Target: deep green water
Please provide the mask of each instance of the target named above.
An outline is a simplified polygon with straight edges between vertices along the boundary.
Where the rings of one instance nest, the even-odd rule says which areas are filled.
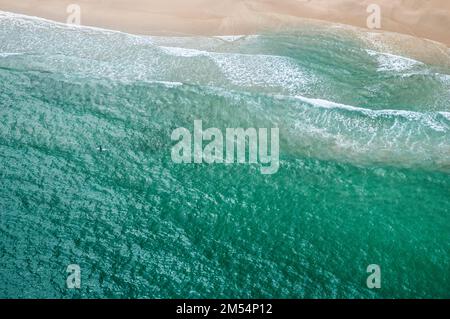
[[[0,297],[106,297],[201,298],[205,297],[342,298],[450,298],[450,69],[383,52],[370,45],[363,33],[351,36],[340,28],[316,28],[237,38],[151,38],[93,29],[69,27],[0,12]],[[171,161],[171,132],[178,127],[192,128],[194,119],[203,119],[203,127],[279,127],[281,169],[274,175],[261,175],[258,165],[177,165]],[[82,274],[81,290],[66,289],[66,266],[79,263]],[[366,287],[367,265],[379,264],[382,272],[382,289],[371,290]],[[106,152],[96,150],[102,144]]]

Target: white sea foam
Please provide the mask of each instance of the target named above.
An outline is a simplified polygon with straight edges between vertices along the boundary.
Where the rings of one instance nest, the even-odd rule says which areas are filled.
[[[450,121],[450,112],[439,112],[439,114],[440,114],[444,117]]]
[[[245,35],[232,35],[230,36],[215,36],[216,38],[229,42],[231,42],[245,38]]]
[[[244,39],[254,39],[259,37],[260,36],[256,34],[253,34],[249,35],[232,35],[214,36],[214,38],[220,39],[227,42],[232,42]]]
[[[178,87],[183,85],[183,83],[179,82],[163,81],[147,81],[150,83],[161,84],[169,88],[171,88]]]
[[[0,57],[5,57],[14,56],[23,55],[23,53],[9,52],[0,52]]]
[[[212,53],[209,52],[195,49],[191,49],[178,47],[173,47],[159,46],[160,49],[165,53],[169,55],[180,57],[191,57],[204,56],[208,56]]]
[[[408,70],[418,65],[423,65],[423,63],[410,58],[405,57],[392,54],[388,53],[384,53],[371,50],[367,49],[366,52],[371,56],[376,57],[378,64],[378,71],[383,72],[389,71],[400,72]]]
[[[312,105],[324,108],[333,109],[342,109],[350,111],[355,111],[363,113],[369,116],[389,115],[393,115],[409,117],[413,116],[414,117],[422,116],[424,114],[418,112],[402,110],[387,109],[379,110],[375,110],[359,107],[343,104],[338,103],[322,99],[310,98],[296,95],[295,98]]]
[[[230,53],[222,53],[175,47],[171,47],[161,46],[160,49],[165,53],[174,56],[189,58],[203,56],[212,60],[222,71],[229,80],[235,85],[248,86],[255,86],[262,85],[282,87],[289,90],[293,90],[301,88],[305,89],[307,84],[314,80],[313,76],[308,76],[294,61],[287,57],[273,55]]]
[[[436,121],[433,117],[433,113],[424,113],[412,111],[404,110],[385,109],[379,110],[375,110],[352,106],[338,103],[322,99],[307,98],[307,97],[297,95],[295,98],[313,106],[318,107],[329,109],[341,109],[349,111],[358,112],[370,117],[391,116],[400,116],[405,118],[409,120],[418,120],[422,121],[430,127],[436,131],[443,132],[448,130],[448,126],[446,126]],[[437,112],[448,119],[450,114],[450,113],[446,112]]]
[[[215,54],[211,56],[214,61],[222,70],[230,81],[236,85],[257,85],[278,86],[290,90],[301,88],[305,89],[306,85],[313,80],[312,76],[309,76],[292,61],[288,58],[284,57],[267,55],[222,54]]]
[[[443,83],[450,85],[450,75],[446,74],[441,74],[437,73],[436,75],[438,75]]]

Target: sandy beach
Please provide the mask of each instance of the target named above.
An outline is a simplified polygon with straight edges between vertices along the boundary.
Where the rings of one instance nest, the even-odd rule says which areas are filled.
[[[0,0],[0,10],[42,17],[61,22],[65,22],[68,16],[67,7],[74,3],[80,5],[82,25],[95,26],[138,34],[161,35],[193,35],[218,35],[249,34],[263,30],[296,25],[301,18],[315,19],[352,25],[360,27],[367,27],[367,17],[371,14],[366,11],[370,4],[378,4],[381,9],[381,31],[390,31],[407,34],[436,41],[450,45],[450,37],[448,33],[450,26],[450,0],[364,0],[360,1],[350,0],[222,0],[130,0],[126,1],[118,0],[26,0],[20,1]]]

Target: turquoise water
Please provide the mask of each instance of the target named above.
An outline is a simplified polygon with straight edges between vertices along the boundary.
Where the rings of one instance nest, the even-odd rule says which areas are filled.
[[[87,298],[204,298],[228,297],[265,298],[450,298],[450,66],[428,64],[381,49],[375,35],[324,26],[244,37],[144,37],[95,29],[71,27],[0,12],[0,297]],[[176,164],[171,161],[171,132],[178,127],[192,128],[194,120],[201,119],[204,127],[279,127],[281,168],[275,175],[261,175],[258,165]],[[77,263],[81,268],[81,290],[66,289],[66,266]],[[367,289],[367,265],[379,264],[382,272],[382,289]]]

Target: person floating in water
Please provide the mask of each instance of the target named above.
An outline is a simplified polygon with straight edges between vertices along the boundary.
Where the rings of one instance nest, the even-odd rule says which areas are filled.
[[[98,145],[100,146],[96,149],[100,152],[104,152],[108,150],[106,149],[105,149],[101,146],[103,145]]]

